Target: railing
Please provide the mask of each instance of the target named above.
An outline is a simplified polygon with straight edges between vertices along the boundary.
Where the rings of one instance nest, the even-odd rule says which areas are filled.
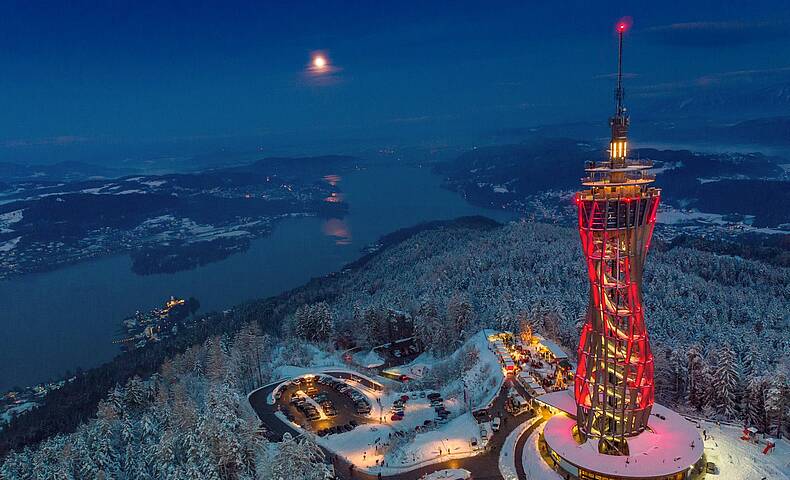
[[[638,160],[626,160],[623,167],[634,167],[649,168],[653,168],[654,164],[653,160],[643,159]],[[611,168],[611,161],[586,161],[585,164],[585,169],[604,168]]]
[[[582,185],[593,186],[608,186],[629,185],[634,185],[650,183],[656,180],[656,175],[638,171],[636,172],[623,172],[625,178],[621,181],[613,181],[610,177],[601,175],[602,176],[592,175],[581,178]]]

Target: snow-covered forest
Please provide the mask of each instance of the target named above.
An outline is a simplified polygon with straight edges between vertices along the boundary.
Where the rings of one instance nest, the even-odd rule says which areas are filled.
[[[523,320],[574,352],[586,305],[588,287],[577,234],[573,229],[535,223],[516,223],[493,229],[473,229],[448,226],[421,232],[371,258],[362,266],[332,277],[328,303],[307,304],[295,310],[283,324],[280,337],[264,334],[259,327],[270,321],[248,304],[244,316],[252,321],[231,334],[213,337],[166,361],[155,375],[147,379],[134,378],[110,392],[93,419],[73,434],[55,436],[35,447],[10,454],[0,468],[1,478],[281,478],[323,478],[315,466],[321,462],[323,453],[310,441],[299,438],[272,445],[255,433],[258,423],[245,394],[276,377],[278,368],[287,365],[308,366],[338,355],[331,340],[340,337],[352,338],[362,345],[375,345],[386,308],[411,313],[418,338],[439,357],[457,349],[460,339],[487,327],[516,330]],[[645,276],[646,317],[655,357],[659,401],[699,415],[751,424],[770,434],[787,436],[790,426],[790,387],[788,381],[790,269],[683,248],[662,251],[657,247],[649,256]]]
[[[336,329],[357,335],[359,342],[369,338],[359,326],[367,308],[396,308],[414,313],[421,339],[441,352],[448,349],[448,335],[432,335],[438,331],[476,332],[481,326],[517,331],[521,318],[574,353],[587,305],[588,284],[576,231],[546,224],[521,222],[491,231],[466,231],[462,236],[454,229],[427,231],[397,246],[362,271],[342,278],[341,297],[334,306],[338,319]],[[675,248],[665,251],[655,247],[648,256],[644,279],[644,297],[647,325],[655,358],[658,401],[675,406],[689,406],[703,414],[739,421],[749,414],[752,423],[765,430],[784,426],[788,404],[788,354],[790,350],[790,269],[686,248]]]

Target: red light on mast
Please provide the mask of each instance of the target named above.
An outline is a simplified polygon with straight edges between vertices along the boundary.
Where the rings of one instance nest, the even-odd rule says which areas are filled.
[[[616,31],[618,34],[622,34],[629,30],[633,23],[631,17],[623,17],[617,22],[616,27]]]

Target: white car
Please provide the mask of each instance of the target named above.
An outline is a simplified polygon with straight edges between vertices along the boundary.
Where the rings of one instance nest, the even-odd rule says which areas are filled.
[[[500,417],[495,417],[492,421],[492,423],[491,423],[493,431],[496,432],[499,430],[501,423],[501,421]]]

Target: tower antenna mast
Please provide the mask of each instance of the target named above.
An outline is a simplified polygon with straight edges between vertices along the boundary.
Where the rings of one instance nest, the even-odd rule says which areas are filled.
[[[626,29],[626,24],[622,21],[618,26],[619,43],[618,58],[618,72],[617,77],[616,100],[616,116],[624,116],[624,110],[623,101],[624,99],[624,91],[622,82],[623,76],[622,69],[623,47],[623,43],[624,33]]]

